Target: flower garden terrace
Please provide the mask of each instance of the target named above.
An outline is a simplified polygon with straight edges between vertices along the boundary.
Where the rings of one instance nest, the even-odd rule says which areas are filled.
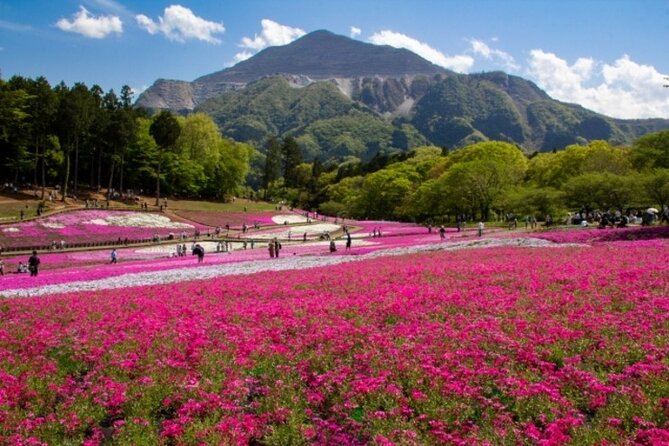
[[[214,234],[216,227],[227,228],[216,236],[236,238],[243,228],[249,228],[248,236],[260,228],[287,223],[304,223],[308,219],[296,214],[281,214],[277,212],[226,213],[220,212],[195,212],[181,211],[180,213],[188,216],[192,215],[197,221],[181,217],[172,212],[161,213],[155,212],[140,212],[129,210],[82,210],[70,210],[39,218],[0,225],[0,245],[6,251],[25,251],[61,248],[61,244],[68,248],[79,247],[86,248],[109,245],[148,243],[156,240],[180,239],[183,233],[190,240],[197,234],[201,236]]]
[[[154,285],[3,300],[1,309],[0,348],[0,438],[8,444],[436,444],[666,444],[669,439],[668,343],[669,339],[669,239],[663,236],[641,240],[602,241],[586,245],[504,246],[522,237],[479,237],[451,232],[446,243],[423,228],[423,233],[376,239],[402,250],[429,241],[438,251],[388,256],[325,254],[323,245],[305,258],[354,258],[358,261],[297,270],[271,271]],[[443,250],[455,243],[488,245],[486,249]]]

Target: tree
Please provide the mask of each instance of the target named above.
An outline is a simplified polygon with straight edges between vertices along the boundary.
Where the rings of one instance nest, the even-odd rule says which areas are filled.
[[[653,133],[643,136],[634,142],[631,154],[632,163],[636,169],[641,170],[656,168],[660,168],[669,169],[669,130]]]
[[[558,190],[548,187],[542,187],[524,186],[512,190],[508,190],[506,194],[507,209],[517,214],[523,215],[536,216],[555,215],[562,206],[562,195]]]
[[[160,194],[161,166],[163,162],[163,158],[165,153],[173,148],[180,134],[181,128],[178,121],[170,111],[161,111],[153,120],[149,130],[157,145],[158,149],[156,164],[156,206],[159,206]]]
[[[626,175],[632,168],[629,151],[620,147],[612,147],[608,142],[597,140],[585,145],[574,144],[567,147],[562,151],[548,154],[540,154],[532,158],[529,163],[528,174],[529,179],[534,185],[558,188],[571,178],[587,172],[607,172],[618,175]]]
[[[450,195],[451,210],[457,213],[465,211],[470,212],[477,210],[480,214],[482,219],[487,220],[496,200],[503,192],[507,188],[521,183],[527,170],[527,160],[523,153],[514,145],[501,142],[482,142],[464,148],[449,154],[446,160],[447,169],[435,184],[443,190],[442,194]]]
[[[118,165],[119,168],[119,190],[122,194],[123,186],[123,176],[125,156],[127,148],[133,143],[137,136],[137,125],[132,107],[124,107],[122,100],[120,102],[114,93],[111,89],[103,98],[103,102],[109,118],[104,133],[105,139],[108,149],[108,154],[110,161],[107,194],[107,201],[111,200],[111,196],[115,170]]]
[[[18,182],[19,173],[23,171],[31,166],[29,154],[27,147],[28,143],[25,138],[25,130],[29,116],[27,112],[28,108],[29,94],[23,89],[15,89],[0,79],[0,144],[3,168],[7,172],[12,172],[12,180],[14,183]]]
[[[34,176],[33,183],[38,184],[38,173],[41,165],[41,199],[44,199],[45,193],[45,188],[47,164],[53,166],[60,163],[54,163],[54,150],[60,150],[60,146],[59,142],[53,140],[53,130],[56,114],[58,107],[58,100],[53,90],[47,80],[43,77],[38,77],[33,81],[27,80],[27,91],[31,94],[28,102],[29,126],[29,130],[34,151]],[[47,150],[51,151],[48,156],[52,159],[47,162]]]
[[[263,179],[263,188],[267,191],[276,180],[278,180],[281,175],[281,146],[276,137],[270,135],[265,144],[265,150],[266,156]]]
[[[658,205],[660,209],[664,209],[665,206],[669,205],[669,168],[657,169],[651,172],[645,173],[641,181],[642,187],[648,199],[648,204],[654,204]]]
[[[78,172],[79,150],[80,144],[87,137],[92,121],[95,104],[87,87],[81,83],[76,83],[71,90],[62,82],[55,90],[60,100],[58,114],[58,135],[65,154],[65,169],[63,183],[63,201],[67,198],[71,168],[71,155],[74,151],[74,189],[76,194],[78,183]]]
[[[563,186],[563,191],[566,205],[573,209],[598,209],[603,210],[616,209],[623,212],[638,195],[637,179],[633,176],[625,176],[617,175],[606,172],[589,172],[569,179]]]
[[[409,202],[413,192],[422,178],[413,167],[407,164],[397,164],[370,174],[365,177],[354,206],[354,216],[363,217],[374,219],[396,218],[406,212],[404,206]]]
[[[299,187],[300,185],[296,170],[303,161],[301,150],[295,139],[291,136],[284,138],[281,148],[283,163],[283,174],[286,187]]]

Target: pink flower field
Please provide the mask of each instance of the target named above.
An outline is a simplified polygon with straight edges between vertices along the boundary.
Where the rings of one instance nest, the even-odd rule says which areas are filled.
[[[5,247],[46,246],[54,242],[59,243],[62,239],[66,244],[77,243],[87,243],[115,241],[119,238],[133,240],[150,240],[155,233],[164,238],[170,233],[179,234],[184,231],[191,235],[196,229],[205,230],[205,226],[160,214],[123,211],[91,210],[76,210],[53,215],[35,220],[17,223],[0,225],[0,245]]]
[[[325,445],[526,444],[530,445],[597,444],[661,445],[669,443],[669,239],[659,238],[642,242],[624,241],[558,249],[496,247],[376,258],[312,269],[261,273],[163,285],[2,300],[0,310],[0,444],[17,445],[105,444],[124,445],[276,445],[311,444]],[[419,233],[383,238],[398,247],[429,240],[438,245],[438,234]]]

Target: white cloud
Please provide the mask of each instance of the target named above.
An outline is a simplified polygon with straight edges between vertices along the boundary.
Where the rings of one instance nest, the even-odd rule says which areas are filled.
[[[62,18],[56,23],[56,27],[66,32],[72,32],[80,34],[86,37],[92,38],[101,39],[112,33],[122,34],[123,30],[122,22],[119,17],[111,15],[105,16],[92,16],[82,5],[79,10],[74,16],[74,20],[72,21]]]
[[[158,18],[158,22],[153,21],[151,18],[141,14],[135,17],[137,24],[151,34],[161,33],[171,40],[182,42],[191,39],[199,40],[214,44],[219,44],[220,40],[214,36],[225,31],[223,24],[206,20],[193,14],[191,10],[180,5],[172,5],[164,9],[164,15]]]
[[[238,53],[234,56],[235,63],[247,59],[257,52],[267,47],[272,46],[285,45],[290,43],[300,37],[306,34],[302,29],[283,25],[268,19],[263,19],[261,22],[262,30],[259,36],[257,33],[253,38],[247,37],[243,37],[239,46],[245,50]]]
[[[609,116],[629,119],[636,118],[669,117],[669,90],[662,87],[666,74],[661,74],[652,66],[638,64],[625,55],[612,64],[604,63],[596,63],[592,58],[580,58],[571,65],[553,53],[546,52],[540,49],[530,51],[529,73],[541,88],[545,89],[550,96],[563,101],[581,104],[585,107]]]
[[[514,58],[508,53],[498,49],[493,49],[481,40],[473,39],[470,40],[471,48],[474,54],[479,55],[486,59],[499,63],[507,70],[517,70],[520,68],[515,62]]]
[[[236,54],[235,53],[233,65],[234,64],[235,64],[242,61],[248,59],[254,55],[254,53],[247,51],[243,51]]]
[[[350,36],[351,38],[355,38],[362,34],[360,33],[362,32],[360,28],[353,26],[351,26],[350,29]]]
[[[459,72],[466,72],[472,67],[474,60],[470,55],[462,55],[448,56],[433,48],[426,44],[406,35],[388,30],[384,30],[374,34],[369,38],[369,42],[380,45],[387,45],[398,48],[405,48],[419,55],[429,61],[439,66]]]

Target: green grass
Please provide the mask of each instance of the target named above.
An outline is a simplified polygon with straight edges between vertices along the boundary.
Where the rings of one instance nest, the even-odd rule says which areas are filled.
[[[244,212],[245,208],[247,212],[251,212],[270,211],[275,210],[275,205],[271,203],[261,202],[255,202],[239,199],[234,202],[221,202],[207,201],[185,200],[168,200],[168,209],[175,211],[184,210],[189,211],[205,211],[228,212]]]

